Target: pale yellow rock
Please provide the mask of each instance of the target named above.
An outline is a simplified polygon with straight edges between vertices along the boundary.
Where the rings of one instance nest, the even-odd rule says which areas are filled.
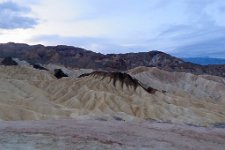
[[[17,67],[6,67],[0,66],[0,119],[5,120],[34,120],[54,118],[72,118],[83,115],[104,116],[104,115],[115,116],[121,116],[124,120],[134,117],[145,119],[153,119],[161,121],[170,121],[176,123],[187,123],[199,125],[207,125],[221,122],[225,122],[225,115],[224,94],[223,92],[224,84],[218,81],[222,80],[215,77],[204,77],[183,73],[172,73],[150,68],[140,68],[145,71],[133,70],[128,72],[138,79],[146,86],[150,86],[160,91],[153,93],[149,93],[140,86],[135,87],[124,84],[123,87],[118,79],[114,85],[110,77],[98,75],[92,75],[81,78],[65,78],[58,80],[54,78],[51,74],[46,71],[42,71],[29,68]],[[162,92],[163,89],[167,92]]]
[[[208,101],[225,104],[225,79],[221,77],[212,76],[206,75],[194,75],[189,73],[179,72],[170,72],[158,69],[159,68],[138,67],[127,72],[131,75],[140,81],[143,85],[147,87],[150,86],[160,90],[168,92],[175,95],[178,95],[190,98],[197,98],[200,100]]]

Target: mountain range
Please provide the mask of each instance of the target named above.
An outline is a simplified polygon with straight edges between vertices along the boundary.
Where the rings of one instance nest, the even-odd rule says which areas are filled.
[[[189,62],[202,65],[210,65],[221,64],[225,64],[225,59],[221,58],[215,58],[201,57],[196,57],[192,58],[182,58],[183,60]]]
[[[140,66],[153,67],[157,67],[164,70],[170,71],[187,72],[195,74],[206,74],[218,76],[225,77],[225,65],[206,65],[204,66],[187,62],[181,59],[177,58],[165,53],[158,51],[153,51],[136,53],[118,54],[109,54],[105,55],[100,53],[98,53],[80,48],[69,46],[60,45],[58,46],[51,46],[35,45],[31,46],[26,44],[12,43],[7,43],[5,44],[0,44],[0,58],[11,57],[26,61],[33,64],[55,64],[62,65],[66,67],[76,68],[91,69],[97,70],[118,71],[124,71],[135,68]]]
[[[108,149],[118,150],[127,149],[131,150],[144,149],[165,149],[170,150],[179,149],[190,150],[197,149],[201,150],[210,149],[224,150],[225,144],[225,71],[225,65],[208,65],[204,66],[186,62],[180,59],[159,51],[154,51],[138,53],[118,54],[111,54],[105,55],[79,48],[67,46],[49,46],[9,43],[0,45],[0,149],[61,149],[96,149],[103,150]]]

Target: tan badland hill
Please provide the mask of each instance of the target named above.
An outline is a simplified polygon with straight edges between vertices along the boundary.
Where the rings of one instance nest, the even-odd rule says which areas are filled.
[[[138,67],[136,68],[128,71],[129,74],[140,81],[142,85],[146,87],[150,86],[162,91],[175,95],[190,98],[188,99],[198,98],[197,102],[201,102],[208,101],[214,103],[219,103],[223,105],[225,104],[225,79],[221,77],[205,75],[194,75],[190,73],[178,72],[170,72],[158,69],[159,68]]]
[[[37,120],[55,118],[75,118],[83,115],[100,116],[119,116],[126,120],[134,118],[147,119],[152,119],[160,121],[170,121],[176,123],[188,123],[198,125],[209,125],[211,124],[225,122],[225,98],[224,94],[225,86],[223,78],[208,76],[197,76],[186,73],[172,73],[152,68],[137,68],[128,72],[140,81],[131,78],[128,74],[116,73],[96,72],[80,78],[65,78],[58,80],[47,71],[42,71],[24,67],[8,67],[0,66],[0,120]]]

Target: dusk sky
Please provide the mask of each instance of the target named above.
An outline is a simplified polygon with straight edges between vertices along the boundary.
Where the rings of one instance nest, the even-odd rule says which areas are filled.
[[[155,50],[159,50],[180,57],[210,57],[225,58],[225,0],[10,0],[0,0],[0,43],[12,42],[16,42],[32,44],[57,45],[70,45],[84,48],[98,52],[105,53],[120,53],[135,52]]]

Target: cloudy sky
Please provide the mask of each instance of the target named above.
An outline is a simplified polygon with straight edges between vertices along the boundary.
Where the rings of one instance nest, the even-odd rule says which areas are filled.
[[[0,0],[0,43],[12,42],[16,42],[32,44],[57,45],[63,44],[81,47],[103,53],[120,53],[144,51],[159,50],[181,57],[216,57],[225,58],[225,2],[222,0],[9,0]]]

